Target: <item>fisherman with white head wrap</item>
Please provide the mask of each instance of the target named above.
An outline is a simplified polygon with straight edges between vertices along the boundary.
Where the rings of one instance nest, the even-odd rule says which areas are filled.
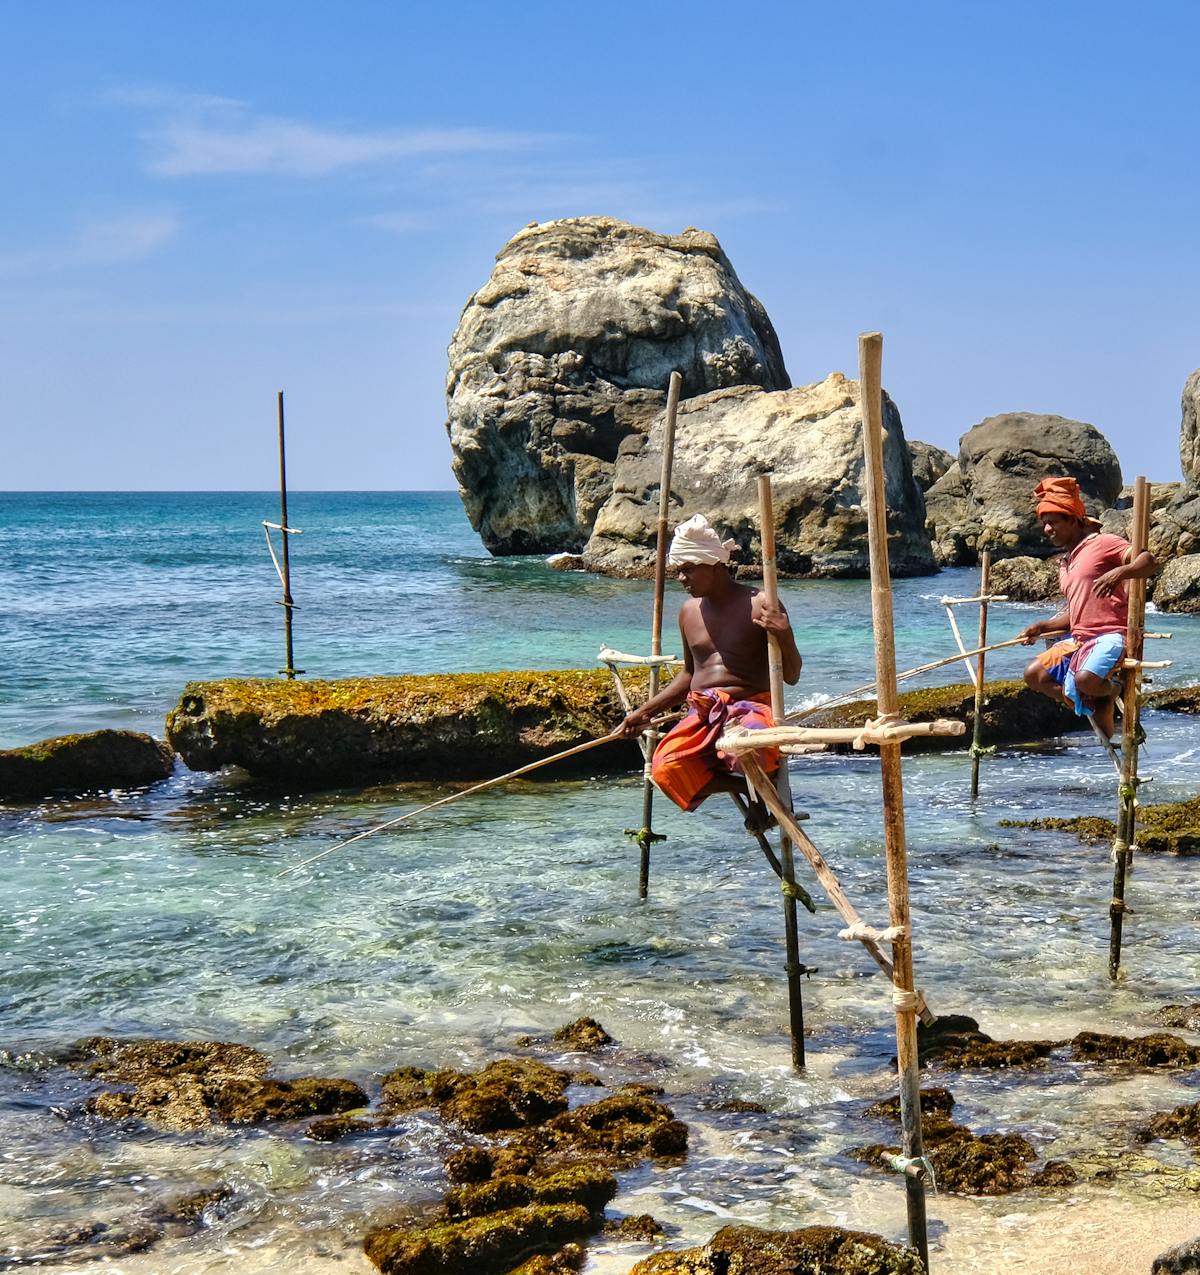
[[[752,728],[772,725],[766,635],[773,632],[779,639],[785,680],[792,685],[798,680],[802,664],[785,608],[769,603],[762,592],[736,582],[728,564],[738,542],[722,538],[703,514],[696,514],[676,526],[667,561],[690,596],[680,610],[679,620],[685,667],[670,684],[623,720],[624,734],[635,737],[647,728],[655,716],[687,700],[688,713],[660,742],[653,757],[652,774],[656,785],[683,809],[693,811],[713,792],[728,791],[751,797],[735,758],[717,752],[716,743],[730,722]],[[779,751],[765,748],[757,755],[768,773],[779,765]],[[753,801],[751,811],[757,827],[766,825],[767,813]]]

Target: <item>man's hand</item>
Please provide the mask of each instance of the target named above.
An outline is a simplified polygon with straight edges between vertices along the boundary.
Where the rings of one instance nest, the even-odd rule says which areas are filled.
[[[1044,630],[1044,622],[1038,621],[1028,626],[1017,635],[1025,645],[1032,645],[1042,634]]]
[[[1104,573],[1095,580],[1092,587],[1093,594],[1097,597],[1106,597],[1111,596],[1126,577],[1126,568],[1118,567]]]
[[[652,715],[646,713],[644,708],[634,710],[626,715],[618,728],[624,737],[631,738],[639,736],[648,728],[652,719]]]
[[[764,598],[760,601],[756,614],[751,614],[753,622],[768,631],[779,634],[787,632],[790,627],[790,622],[786,611],[781,605],[768,602]]]

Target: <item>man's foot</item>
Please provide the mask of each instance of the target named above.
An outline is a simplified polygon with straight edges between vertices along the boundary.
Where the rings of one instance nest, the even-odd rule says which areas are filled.
[[[768,808],[756,799],[752,799],[747,804],[744,826],[752,835],[763,835],[771,828],[777,826],[777,820]]]

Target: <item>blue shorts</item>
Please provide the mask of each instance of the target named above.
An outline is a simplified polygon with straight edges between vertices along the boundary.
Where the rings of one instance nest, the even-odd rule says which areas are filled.
[[[1077,688],[1076,679],[1079,673],[1088,672],[1102,678],[1107,677],[1120,661],[1124,653],[1125,635],[1121,633],[1108,633],[1076,644],[1074,639],[1056,644],[1042,658],[1043,665],[1051,678],[1063,688],[1064,694],[1073,704],[1077,715],[1086,716],[1094,710],[1095,704],[1091,698],[1083,695]]]

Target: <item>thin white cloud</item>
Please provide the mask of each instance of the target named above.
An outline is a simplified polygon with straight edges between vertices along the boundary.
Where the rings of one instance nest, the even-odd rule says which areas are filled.
[[[112,89],[103,96],[108,103],[134,109],[150,117],[141,135],[153,150],[145,165],[152,174],[167,177],[226,175],[282,175],[317,177],[345,170],[465,155],[509,153],[546,144],[554,135],[470,127],[398,128],[368,130],[334,127],[308,121],[255,113],[245,103],[224,97],[181,92],[162,87],[131,85]]]
[[[393,234],[401,235],[433,229],[444,223],[444,219],[439,220],[430,215],[410,212],[382,212],[357,218],[355,224],[361,225]]]
[[[0,256],[0,273],[7,276],[99,268],[136,262],[148,258],[177,236],[181,223],[172,213],[146,213],[85,221],[59,240]]]

